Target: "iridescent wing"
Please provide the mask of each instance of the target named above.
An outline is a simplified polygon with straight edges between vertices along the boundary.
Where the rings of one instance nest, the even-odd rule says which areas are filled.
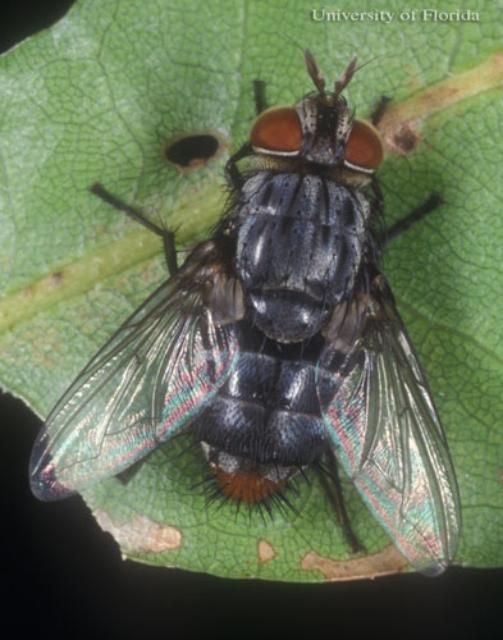
[[[208,403],[232,371],[237,355],[237,346],[232,323],[218,326],[202,299],[213,293],[213,269],[207,264],[190,264],[156,291],[124,324],[82,371],[51,412],[34,446],[30,463],[31,487],[37,497],[46,500],[63,498],[104,478],[118,474],[178,432]]]
[[[336,311],[328,333],[328,343],[320,363],[318,386],[323,415],[334,453],[372,513],[391,537],[399,550],[417,570],[432,574],[441,572],[454,557],[460,532],[460,506],[456,481],[444,434],[425,379],[412,346],[394,305],[392,295],[382,276],[377,275],[368,291],[356,295],[353,300]]]

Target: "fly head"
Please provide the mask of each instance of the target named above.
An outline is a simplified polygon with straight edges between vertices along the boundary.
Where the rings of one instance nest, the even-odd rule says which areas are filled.
[[[351,80],[356,71],[356,58],[352,59],[338,79],[334,83],[333,91],[327,91],[325,80],[311,52],[306,49],[305,56],[306,68],[317,90],[305,96],[293,107],[273,107],[260,114],[251,130],[250,139],[253,150],[258,154],[296,158],[305,163],[316,166],[320,169],[347,169],[364,174],[372,174],[383,159],[383,146],[378,132],[371,124],[362,120],[355,120],[345,98],[342,93]]]

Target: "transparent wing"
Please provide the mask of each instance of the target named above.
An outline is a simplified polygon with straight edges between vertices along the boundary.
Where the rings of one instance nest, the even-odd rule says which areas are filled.
[[[118,474],[175,434],[191,420],[214,395],[233,369],[237,348],[232,324],[218,327],[202,301],[203,286],[193,285],[199,274],[193,268],[162,285],[124,324],[83,370],[52,411],[34,446],[30,464],[31,484],[34,494],[45,500],[59,499],[109,476]]]
[[[370,291],[349,303],[336,319],[330,343],[323,356],[318,385],[324,420],[328,430],[335,454],[373,514],[392,538],[398,548],[413,566],[426,573],[435,574],[441,572],[454,557],[460,531],[460,508],[457,485],[444,434],[425,379],[412,346],[394,305],[392,296],[382,276],[377,276]]]

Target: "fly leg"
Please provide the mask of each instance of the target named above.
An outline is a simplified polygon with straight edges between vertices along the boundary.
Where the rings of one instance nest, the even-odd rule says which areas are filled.
[[[413,227],[419,222],[439,208],[445,202],[440,193],[432,192],[425,201],[415,208],[407,215],[396,222],[389,227],[384,229],[377,237],[378,245],[381,252],[391,242]]]
[[[252,154],[253,151],[250,143],[246,142],[237,152],[230,157],[225,166],[225,176],[230,186],[235,190],[239,190],[243,187],[244,180],[243,176],[239,170],[237,165],[240,160]]]
[[[162,228],[148,220],[144,214],[139,210],[129,205],[108,191],[100,183],[96,183],[90,187],[90,191],[112,207],[124,213],[129,217],[157,235],[162,239],[167,267],[170,276],[173,276],[178,270],[175,241],[175,235],[173,231]]]
[[[382,246],[384,246],[398,237],[411,228],[417,223],[445,203],[441,195],[434,192],[420,205],[413,210],[406,216],[395,223],[385,230],[385,235]]]
[[[402,218],[389,227],[381,231],[376,234],[377,239],[378,253],[380,254],[387,245],[419,222],[433,212],[445,202],[441,195],[436,192],[432,192],[425,201],[415,208],[407,215]],[[374,178],[371,185],[374,196],[373,207],[378,216],[382,214],[383,210],[383,196],[379,185]]]
[[[173,276],[178,270],[174,232],[156,225],[146,218],[143,212],[129,205],[108,191],[99,183],[95,183],[90,188],[91,192],[105,202],[126,215],[160,237],[163,243],[165,258],[168,270],[170,276]],[[134,477],[145,462],[145,457],[115,476],[122,484],[127,485],[130,481]]]
[[[328,467],[324,464],[316,467],[322,484],[334,507],[338,521],[342,529],[345,540],[350,547],[353,553],[363,552],[365,549],[358,539],[351,526],[350,519],[346,509],[338,469],[337,461],[333,455],[327,455],[324,460]]]
[[[440,194],[434,192],[429,195],[427,199],[407,215],[376,236],[381,253],[384,247],[412,227],[443,204],[444,200]],[[371,114],[370,119],[373,125],[377,126],[384,114],[392,98],[382,95]],[[374,179],[371,186],[375,197],[374,206],[378,214],[382,213],[383,209],[383,196],[377,181]]]
[[[256,114],[257,116],[261,113],[267,109],[266,90],[266,85],[264,81],[260,80],[253,80],[253,86],[254,98],[255,102]]]
[[[237,166],[238,162],[242,159],[252,154],[253,150],[249,142],[245,142],[237,152],[230,157],[226,164],[225,171],[226,178],[231,187],[238,190],[242,187],[244,181],[242,175]],[[265,89],[265,82],[261,80],[253,80],[253,89],[256,113],[257,116],[266,109],[267,105]]]
[[[370,120],[373,125],[377,127],[378,124],[382,118],[391,100],[388,96],[382,95],[373,110],[370,116]]]

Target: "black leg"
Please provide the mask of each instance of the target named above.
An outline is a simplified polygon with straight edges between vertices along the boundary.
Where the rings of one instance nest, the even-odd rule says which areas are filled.
[[[266,85],[264,81],[260,80],[254,80],[253,83],[254,98],[255,100],[256,114],[258,115],[267,109],[266,90]]]
[[[385,112],[388,105],[391,101],[391,98],[383,95],[379,100],[375,107],[370,116],[370,120],[373,125],[377,126],[382,117]]]
[[[177,272],[178,268],[176,255],[175,236],[172,231],[159,227],[146,218],[144,214],[139,210],[129,205],[109,192],[99,183],[95,183],[90,187],[90,191],[112,207],[124,213],[129,217],[160,237],[162,239],[168,271],[171,277]]]
[[[243,184],[243,178],[236,164],[242,159],[252,154],[253,150],[250,143],[246,141],[237,152],[230,157],[226,164],[225,171],[225,175],[228,183],[235,189],[240,189]],[[256,112],[258,115],[267,108],[265,92],[265,82],[258,80],[253,80],[253,88]]]
[[[406,216],[385,230],[381,238],[379,238],[379,243],[382,248],[407,231],[417,223],[434,211],[444,203],[442,196],[437,193],[432,193],[426,200],[426,201],[412,211]]]
[[[230,157],[225,166],[225,175],[228,182],[234,189],[240,189],[244,181],[242,176],[236,164],[242,159],[252,154],[253,152],[250,142],[246,142],[237,152]]]
[[[375,176],[372,176],[370,187],[372,191],[374,198],[372,203],[373,209],[373,213],[380,217],[383,213],[384,207],[384,197],[382,191],[378,182]]]
[[[136,476],[143,466],[147,459],[151,455],[148,455],[143,458],[139,460],[134,463],[129,467],[115,476],[121,483],[122,485],[127,486]]]
[[[346,510],[338,469],[337,461],[333,455],[327,454],[324,459],[324,464],[316,467],[321,481],[335,509],[336,514],[345,538],[353,553],[365,551],[365,549],[358,539],[351,526],[349,516]]]

